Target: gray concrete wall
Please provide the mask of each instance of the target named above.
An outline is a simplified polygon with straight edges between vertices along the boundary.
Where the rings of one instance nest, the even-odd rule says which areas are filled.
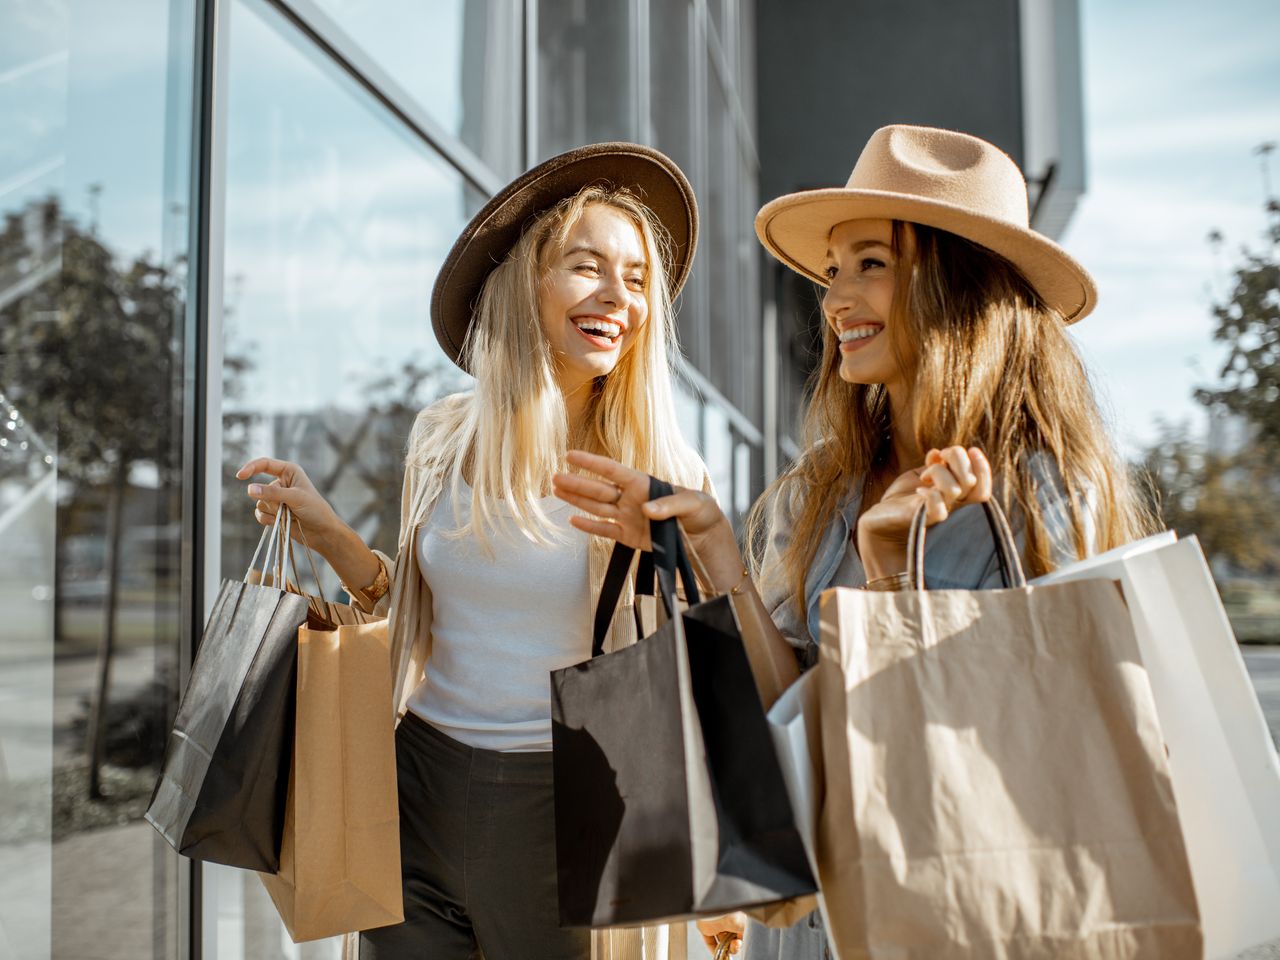
[[[948,127],[983,137],[1004,149],[1021,165],[1024,157],[1019,0],[759,0],[757,32],[758,120],[761,202],[795,189],[843,185],[870,133],[883,124],[901,122]]]

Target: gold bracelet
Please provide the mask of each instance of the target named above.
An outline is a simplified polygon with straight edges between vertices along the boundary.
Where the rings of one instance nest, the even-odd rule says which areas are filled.
[[[372,582],[362,589],[353,590],[344,583],[342,587],[348,595],[357,600],[371,612],[377,603],[389,591],[389,577],[384,563],[379,558],[377,574]]]
[[[895,592],[908,589],[910,585],[908,573],[905,571],[868,580],[861,589],[876,592]]]
[[[732,596],[739,596],[743,591],[744,585],[748,583],[750,576],[750,570],[744,567],[740,580],[728,593]]]

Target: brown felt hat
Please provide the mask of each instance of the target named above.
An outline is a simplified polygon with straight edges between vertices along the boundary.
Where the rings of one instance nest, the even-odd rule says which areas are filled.
[[[877,130],[867,142],[844,188],[817,189],[788,194],[769,202],[759,212],[754,223],[761,243],[784,264],[824,286],[830,285],[822,274],[831,230],[836,224],[853,219],[888,219],[906,221],[944,230],[975,242],[1012,262],[1046,303],[1071,323],[1084,317],[1096,306],[1097,287],[1086,269],[1050,239],[1030,228],[1025,179],[1015,162],[992,144],[973,136],[942,129],[893,124]]]
[[[526,172],[493,196],[466,226],[441,266],[432,293],[431,314],[434,331],[443,351],[463,369],[462,348],[479,294],[489,273],[502,262],[533,218],[586,186],[598,185],[630,189],[651,211],[671,236],[670,262],[665,264],[672,298],[680,291],[688,276],[697,244],[698,216],[693,190],[685,175],[672,160],[657,150],[633,143],[611,142],[583,146],[552,158]]]

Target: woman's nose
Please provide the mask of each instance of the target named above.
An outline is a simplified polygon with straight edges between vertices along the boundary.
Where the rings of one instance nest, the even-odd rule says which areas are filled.
[[[850,289],[851,284],[836,281],[826,291],[822,300],[822,307],[823,313],[828,323],[836,325],[842,316],[850,312],[855,302],[856,297]]]
[[[621,276],[610,272],[603,275],[597,293],[598,298],[603,302],[608,303],[616,307],[622,303],[625,295],[625,283]]]

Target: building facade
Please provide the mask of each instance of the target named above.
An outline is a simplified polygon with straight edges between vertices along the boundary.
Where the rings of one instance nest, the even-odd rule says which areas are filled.
[[[461,227],[493,191],[529,165],[583,142],[618,139],[651,143],[687,170],[700,200],[703,233],[692,279],[679,302],[681,428],[707,459],[721,502],[736,522],[796,447],[796,418],[816,328],[813,293],[764,260],[750,226],[761,199],[801,187],[842,183],[866,134],[883,122],[920,119],[985,134],[1028,165],[1046,229],[1061,227],[1082,187],[1076,12],[1071,0],[979,0],[961,15],[945,2],[884,6],[775,0],[182,0],[8,0],[0,14],[0,680],[0,956],[23,958],[330,958],[335,944],[291,945],[257,879],[236,870],[185,862],[141,819],[202,624],[221,577],[241,578],[259,534],[235,470],[252,455],[297,459],[344,517],[375,546],[394,547],[404,438],[418,408],[468,383],[435,346],[427,309],[435,272]],[[972,38],[985,69],[965,71],[938,54],[976,17]],[[893,99],[842,88],[870,50]]]

